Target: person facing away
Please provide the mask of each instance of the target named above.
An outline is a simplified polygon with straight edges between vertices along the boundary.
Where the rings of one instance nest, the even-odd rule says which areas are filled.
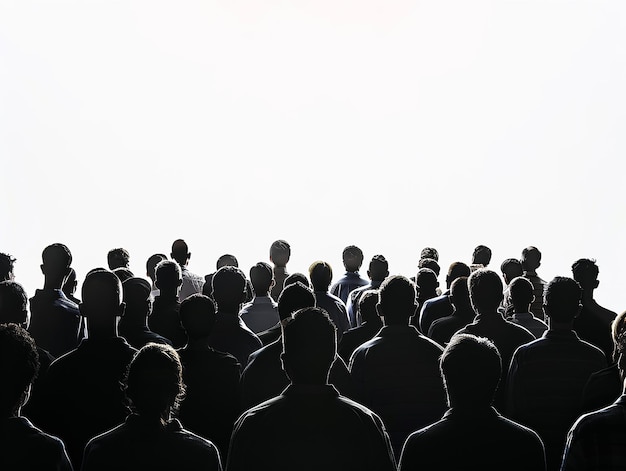
[[[441,346],[419,333],[417,329],[408,323],[416,311],[416,294],[415,285],[407,278],[400,276],[391,276],[380,287],[377,309],[378,313],[384,320],[384,326],[375,337],[357,348],[350,359],[350,370],[354,383],[354,398],[380,415],[388,430],[394,450],[398,455],[407,436],[414,430],[431,423],[441,417],[445,409],[445,392],[438,368],[438,360],[443,350]]]
[[[233,255],[229,254],[224,254],[217,259],[216,266],[216,271],[225,266],[230,266],[238,268],[239,266],[237,258]],[[216,272],[205,275],[204,280],[205,280],[202,292],[203,295],[213,298],[212,289],[212,279]],[[250,281],[246,279],[246,294],[245,303],[251,302],[254,296],[252,285]]]
[[[523,276],[523,271],[521,262],[517,259],[509,258],[502,262],[500,269],[506,286],[503,297],[503,301],[501,302],[499,310],[507,320],[512,316],[513,306],[510,300],[510,295],[509,291],[510,285],[513,279]]]
[[[359,300],[365,291],[372,289],[378,289],[384,280],[389,276],[388,263],[383,255],[374,255],[371,259],[367,273],[370,280],[368,284],[353,290],[349,295],[346,307],[350,324],[353,328],[361,324],[361,317],[358,311]]]
[[[474,322],[457,332],[465,333],[487,338],[495,344],[501,356],[503,370],[508,371],[509,365],[514,352],[520,346],[536,339],[528,330],[521,326],[505,320],[497,310],[503,296],[503,289],[502,282],[497,273],[487,269],[479,269],[471,274],[468,280],[470,299],[476,315]],[[504,410],[506,381],[502,381],[497,391],[495,399],[495,406],[500,410]]]
[[[427,336],[442,346],[447,345],[454,334],[468,325],[473,322],[476,315],[471,304],[468,285],[467,281],[468,277],[461,277],[454,280],[450,288],[449,298],[453,308],[453,313],[448,316],[435,320],[431,325]]]
[[[320,307],[327,312],[337,328],[338,342],[341,340],[344,332],[348,330],[350,326],[345,305],[341,299],[329,293],[328,291],[332,278],[333,274],[331,266],[327,263],[322,261],[316,261],[309,267],[309,275],[316,300],[316,307]]]
[[[246,365],[250,354],[263,346],[260,340],[244,323],[239,316],[240,307],[246,296],[246,277],[240,269],[230,266],[221,267],[215,274],[212,281],[213,297],[217,305],[218,310],[215,324],[209,337],[209,345],[216,350],[228,353],[236,357],[243,369]]]
[[[523,277],[518,277],[513,279],[508,287],[509,295],[509,299],[513,309],[512,314],[509,320],[514,323],[520,325],[529,331],[537,338],[541,337],[548,328],[547,324],[541,320],[536,318],[530,311],[530,307],[534,299],[533,286],[529,280]]]
[[[281,360],[290,383],[281,394],[245,412],[237,421],[234,427],[226,469],[230,471],[257,469],[262,470],[271,469],[275,470],[382,471],[396,469],[395,460],[383,423],[374,412],[340,395],[332,385],[328,384],[329,370],[336,357],[336,339],[335,326],[325,312],[318,308],[306,308],[296,312],[284,327]]]
[[[289,274],[287,271],[286,266],[289,261],[291,253],[291,249],[289,243],[284,240],[277,240],[271,243],[269,257],[271,262],[274,266],[273,271],[275,283],[271,290],[271,297],[277,301],[284,287],[284,282]]]
[[[43,426],[64,440],[71,460],[75,468],[80,468],[83,449],[89,439],[122,421],[127,413],[120,384],[135,351],[117,332],[117,319],[124,314],[125,305],[122,300],[122,289],[120,281],[112,272],[102,269],[89,272],[82,286],[81,314],[87,319],[88,338],[84,339],[76,349],[52,362],[40,389],[45,410]]]
[[[109,251],[107,255],[107,261],[110,272],[118,268],[129,268],[130,258],[129,252],[123,248],[114,248]]]
[[[470,270],[473,272],[479,269],[486,268],[491,261],[492,253],[490,248],[486,246],[482,245],[478,245],[474,250],[472,256],[472,261],[470,265]]]
[[[84,450],[83,471],[114,470],[132,471],[141,470],[222,471],[219,453],[213,443],[186,430],[175,417],[178,407],[184,396],[184,385],[182,379],[182,366],[176,351],[169,345],[147,344],[133,358],[124,381],[126,394],[133,412],[120,425],[93,438],[88,442]]]
[[[534,302],[531,305],[531,311],[536,318],[544,320],[547,324],[547,319],[544,315],[542,306],[543,302],[544,290],[547,283],[537,275],[536,271],[541,264],[541,253],[535,246],[530,246],[522,250],[521,262],[523,271],[523,276],[527,278],[533,285]]]
[[[267,263],[263,262],[259,262],[250,269],[250,278],[253,288],[254,296],[251,302],[244,305],[240,312],[240,316],[245,325],[256,334],[264,331],[276,325],[280,320],[277,309],[277,304],[270,296],[269,292],[274,283],[272,267]]]
[[[599,283],[598,277],[599,269],[594,260],[588,259],[579,259],[572,266],[573,277],[580,285],[583,291],[582,298],[582,307],[581,311],[574,321],[573,328],[580,338],[596,346],[602,350],[607,358],[611,358],[613,350],[613,341],[611,335],[611,324],[616,317],[616,313],[600,306],[594,298],[594,290],[598,287]]]
[[[156,268],[158,264],[162,261],[167,260],[167,256],[164,254],[152,254],[148,259],[146,263],[146,276],[150,279],[151,283],[151,298],[152,302],[159,294],[159,290],[156,286]]]
[[[122,283],[123,291],[123,300],[125,304],[125,311],[118,324],[118,330],[120,335],[134,348],[139,349],[149,343],[167,344],[172,345],[170,340],[150,330],[147,324],[151,309],[152,304],[151,299],[151,286],[149,282],[142,278],[134,277],[127,280]]]
[[[0,324],[0,405],[0,470],[27,470],[52,469],[60,471],[71,471],[72,468],[63,443],[60,439],[43,432],[21,414],[22,408],[28,400],[32,384],[39,368],[39,360],[36,345],[26,330],[16,324]]]
[[[233,425],[241,411],[240,404],[240,365],[236,358],[230,354],[217,351],[209,346],[208,340],[215,324],[216,312],[214,302],[207,296],[197,294],[191,296],[182,302],[180,312],[181,320],[188,337],[187,345],[178,351],[183,367],[183,379],[186,386],[185,399],[181,405],[179,416],[185,428],[213,442],[218,448],[222,457],[226,457]]]
[[[437,250],[435,248],[431,247],[426,247],[421,250],[420,255],[420,260],[423,259],[428,259],[426,258],[432,259],[436,261],[439,261],[439,254]]]
[[[80,327],[81,321],[78,306],[67,298],[62,290],[63,283],[70,271],[72,256],[68,248],[64,244],[55,243],[43,249],[41,270],[44,275],[44,289],[38,289],[30,301],[31,320],[29,330],[37,345],[49,352],[56,358],[75,348],[80,340]]]
[[[157,265],[156,270],[156,286],[160,294],[156,297],[152,306],[152,312],[148,318],[148,325],[151,331],[169,340],[175,348],[179,348],[185,345],[186,339],[186,335],[181,325],[179,315],[180,303],[178,293],[183,282],[181,269],[177,262],[169,260],[164,260]]]
[[[183,239],[178,239],[173,242],[170,257],[179,264],[182,274],[182,283],[180,287],[179,298],[181,301],[185,299],[189,296],[196,293],[202,293],[204,282],[204,278],[189,271],[187,266],[191,257],[187,244]]]
[[[0,253],[0,281],[12,281],[15,279],[14,272],[14,266],[16,259],[10,255],[5,253]]]
[[[64,282],[62,286],[62,290],[68,299],[78,305],[80,304],[80,300],[77,298],[75,296],[78,284],[76,272],[71,267],[69,273]]]
[[[415,278],[415,283],[417,290],[417,306],[416,313],[420,313],[426,301],[436,298],[438,295],[437,291],[439,286],[439,283],[437,279],[437,275],[431,268],[420,268]],[[415,326],[418,330],[420,329],[419,322],[419,315],[415,315],[411,317],[411,325]],[[428,332],[422,332],[425,334]]]
[[[490,340],[467,334],[462,334],[453,337],[441,356],[440,367],[447,395],[448,409],[441,420],[411,434],[405,442],[400,459],[399,470],[406,471],[427,469],[456,471],[461,469],[492,471],[504,470],[541,471],[546,469],[544,447],[537,433],[500,415],[492,405],[496,389],[501,376],[502,364],[498,350]]]
[[[359,271],[363,262],[363,252],[358,246],[351,245],[344,248],[342,255],[343,264],[346,271],[343,277],[333,284],[330,290],[331,294],[341,299],[344,304],[347,303],[348,297],[351,291],[360,287],[367,285],[368,281],[360,277]]]
[[[373,338],[380,330],[383,326],[382,321],[376,310],[376,305],[378,302],[378,290],[367,290],[361,297],[359,301],[359,311],[362,317],[362,324],[349,330],[344,333],[338,346],[338,353],[345,362],[348,363],[354,351],[359,346]]]
[[[545,445],[548,470],[558,470],[561,460],[567,432],[575,420],[582,412],[581,406],[583,389],[592,373],[605,367],[607,363],[604,354],[596,347],[581,340],[572,329],[573,320],[580,310],[581,289],[578,283],[571,278],[556,277],[547,285],[544,301],[544,311],[549,320],[549,330],[540,338],[519,348],[514,354],[508,374],[506,410],[507,416],[537,431]]]

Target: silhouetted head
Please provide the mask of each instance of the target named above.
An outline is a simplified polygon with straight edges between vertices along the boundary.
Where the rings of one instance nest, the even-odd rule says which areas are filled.
[[[178,263],[171,260],[162,260],[157,266],[155,272],[156,277],[155,286],[160,290],[161,295],[168,294],[177,294],[179,289],[182,284],[182,272]]]
[[[468,283],[467,284],[468,277],[461,277],[454,280],[450,288],[450,302],[452,303],[456,310],[462,310],[471,309],[471,303],[470,299]]]
[[[0,253],[0,281],[12,281],[14,278],[14,265],[17,260],[10,255],[5,253]]]
[[[417,307],[416,300],[416,287],[408,278],[401,276],[391,276],[382,283],[379,290],[379,301],[377,307],[378,314],[384,318],[385,325],[407,325],[411,316],[413,316]]]
[[[204,295],[198,294],[194,294],[187,298],[181,303],[180,312],[180,317],[182,325],[186,332],[189,339],[193,340],[208,337],[211,333],[215,324],[216,318],[216,306],[212,299]]]
[[[250,268],[250,279],[256,296],[267,296],[270,289],[274,283],[274,279],[272,267],[267,262],[259,262]]]
[[[135,276],[133,274],[129,269],[121,267],[123,268],[117,268],[113,270],[113,273],[119,278],[122,283],[127,280]]]
[[[225,254],[221,256],[217,259],[216,266],[216,270],[218,270],[223,267],[226,266],[239,267],[237,258],[233,255],[229,254]]]
[[[468,279],[470,298],[475,311],[482,314],[486,314],[495,313],[503,298],[503,285],[501,280],[497,273],[487,269],[479,269],[471,274]]]
[[[107,260],[108,264],[110,270],[113,271],[118,268],[129,268],[129,263],[130,257],[129,253],[126,249],[122,248],[114,248],[108,252],[107,256]]]
[[[315,306],[315,298],[313,293],[308,286],[300,282],[296,282],[285,287],[281,293],[278,300],[278,311],[281,322],[291,317],[294,312],[303,308]]]
[[[364,258],[362,250],[358,247],[353,245],[351,245],[344,248],[342,255],[343,262],[345,269],[349,272],[357,272],[360,268],[363,262],[363,258]]]
[[[66,296],[73,296],[77,288],[77,279],[75,269],[71,268],[62,286],[62,290]]]
[[[42,253],[42,263],[41,268],[46,280],[46,285],[60,290],[64,280],[68,276],[72,259],[71,253],[67,247],[64,244],[56,243],[46,247]]]
[[[151,299],[151,286],[149,282],[142,278],[136,277],[132,277],[122,283],[123,293],[123,300],[126,305],[124,316],[126,318],[132,318],[144,321],[150,313],[152,304]]]
[[[537,248],[533,246],[529,246],[522,251],[521,263],[524,271],[534,271],[540,266],[541,262],[541,252]]]
[[[18,414],[20,408],[28,399],[30,387],[38,372],[40,364],[36,345],[27,331],[18,325],[14,324],[0,324],[0,385],[0,418],[6,418]]]
[[[616,316],[612,323],[611,327],[611,331],[614,344],[613,359],[614,362],[617,363],[620,355],[626,358],[626,310],[620,314]]]
[[[181,239],[178,239],[173,242],[171,252],[171,258],[175,260],[182,267],[186,266],[190,258],[191,254],[185,241]]]
[[[496,347],[490,340],[467,334],[453,335],[440,358],[440,368],[448,396],[448,402],[451,407],[473,408],[489,406],[492,402],[501,376],[502,368],[501,357]]]
[[[492,255],[491,249],[483,245],[479,245],[474,249],[472,259],[472,264],[476,264],[483,265],[485,268],[490,262]]]
[[[421,250],[420,257],[420,259],[428,258],[433,259],[437,262],[439,260],[439,256],[438,251],[434,248],[430,247],[426,247]]]
[[[226,266],[219,269],[214,275],[212,281],[212,289],[213,297],[220,311],[223,312],[238,313],[240,304],[245,300],[246,294],[246,279],[244,273],[238,268],[230,266]]]
[[[270,251],[270,261],[277,267],[285,267],[287,264],[290,258],[291,251],[289,243],[284,240],[276,240],[271,244]]]
[[[135,412],[146,419],[166,424],[177,411],[178,407],[184,396],[185,389],[182,378],[182,366],[178,354],[171,346],[150,343],[137,352],[130,364],[126,379],[126,395],[130,401]]]
[[[120,280],[113,272],[106,270],[91,271],[86,277],[82,287],[82,301],[79,307],[81,314],[87,318],[87,324],[89,335],[104,333],[110,333],[111,327],[116,325],[116,318],[122,316],[125,309],[125,305],[122,300],[122,288]]]
[[[433,298],[437,295],[436,291],[439,285],[436,273],[432,270],[428,268],[421,268],[417,273],[415,281],[416,286],[418,295],[418,299],[424,300]]]
[[[319,292],[324,292],[328,291],[332,278],[333,274],[331,266],[327,263],[322,261],[316,261],[310,266],[309,271],[310,280],[313,287],[314,291]]]
[[[336,355],[336,327],[324,309],[309,307],[297,311],[283,326],[283,351],[281,358],[285,372],[293,384],[326,384],[331,365]]]
[[[25,328],[28,328],[28,298],[26,293],[21,285],[13,281],[2,281],[0,284],[0,324],[4,324],[13,323],[18,324]]]
[[[299,282],[306,286],[310,288],[311,286],[309,280],[304,274],[300,273],[294,273],[287,276],[287,277],[284,281],[283,285],[283,289],[292,284]]]
[[[512,258],[508,258],[502,262],[501,266],[501,270],[505,282],[508,286],[511,281],[515,278],[523,275],[523,270],[521,262],[517,259]]]
[[[582,294],[582,290],[579,284],[571,278],[565,277],[556,277],[547,284],[544,294],[544,301],[543,308],[544,312],[551,320],[550,327],[552,328],[554,323],[571,323],[579,313],[582,307],[581,302]]]
[[[363,293],[359,299],[358,307],[358,311],[360,315],[363,322],[372,322],[377,324],[380,323],[380,318],[379,318],[376,306],[378,302],[379,298],[378,290],[368,290]]]
[[[427,268],[431,270],[438,276],[439,276],[440,272],[440,267],[437,261],[433,259],[428,258],[420,259],[420,260],[418,264],[418,269]]]
[[[454,280],[460,277],[469,277],[471,272],[471,271],[468,265],[462,262],[453,262],[449,267],[448,272],[446,278],[446,285],[449,289]]]
[[[147,276],[151,279],[154,284],[156,277],[155,270],[156,272],[156,266],[162,261],[167,260],[167,256],[163,254],[154,254],[147,259],[146,266],[146,272]]]
[[[572,266],[573,279],[578,282],[583,290],[587,292],[592,291],[599,286],[599,282],[598,278],[599,270],[595,260],[590,259],[578,259]]]
[[[510,284],[509,289],[509,295],[516,312],[530,312],[530,306],[534,299],[533,286],[531,282],[526,278],[520,276],[513,279]]]
[[[371,260],[369,265],[368,274],[369,278],[373,281],[378,281],[382,282],[389,274],[388,267],[388,263],[383,255],[374,255]]]

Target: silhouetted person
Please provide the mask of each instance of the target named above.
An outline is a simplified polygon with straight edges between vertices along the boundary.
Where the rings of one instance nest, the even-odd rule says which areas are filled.
[[[183,282],[181,269],[177,262],[169,260],[164,260],[157,265],[156,270],[156,285],[160,293],[155,299],[152,308],[152,312],[148,319],[148,323],[150,330],[168,339],[176,349],[184,346],[186,342],[186,335],[181,325],[179,315],[180,303],[178,295],[180,287]]]
[[[109,251],[107,255],[107,261],[109,270],[113,271],[118,268],[129,268],[130,258],[129,252],[123,248],[116,248]]]
[[[233,471],[256,469],[263,470],[280,470],[375,471],[395,470],[395,460],[382,422],[375,413],[356,403],[341,396],[335,388],[328,384],[329,370],[336,358],[336,337],[334,324],[323,310],[316,308],[308,308],[296,312],[293,318],[285,324],[281,358],[284,369],[291,383],[280,395],[244,413],[235,424],[226,470]]]
[[[264,345],[260,340],[244,323],[239,316],[240,307],[246,296],[246,278],[242,271],[236,267],[226,266],[217,271],[212,281],[213,298],[217,305],[218,310],[214,327],[209,338],[209,345],[219,351],[226,352],[236,357],[243,369],[246,365],[250,354]]]
[[[268,345],[250,355],[249,362],[242,376],[242,406],[244,410],[280,394],[289,383],[289,379],[282,368],[280,357],[282,350],[282,327],[278,329],[279,337]],[[315,303],[315,298],[311,290],[299,283],[286,286],[279,298],[278,307],[282,326],[291,318],[292,313],[302,308],[313,307]],[[350,396],[352,392],[350,374],[345,364],[338,356],[332,364],[330,372],[330,382],[345,396]]]
[[[426,301],[436,298],[438,295],[437,291],[438,289],[439,283],[437,279],[437,275],[432,269],[426,268],[420,268],[415,278],[415,283],[417,290],[417,306],[416,313],[420,313]],[[419,320],[419,315],[415,315],[411,317],[411,325],[413,325],[420,331]]]
[[[257,334],[270,328],[276,325],[280,321],[277,309],[277,303],[270,297],[269,292],[274,283],[272,267],[267,263],[263,262],[259,262],[250,269],[250,279],[252,283],[254,293],[254,297],[252,301],[244,305],[240,313],[241,318],[248,328]]]
[[[579,339],[572,329],[572,324],[581,307],[580,303],[582,292],[577,282],[570,278],[556,277],[548,285],[545,293],[544,310],[549,319],[549,329],[541,338],[519,348],[513,357],[508,375],[507,394],[507,416],[537,431],[544,442],[549,470],[558,470],[568,429],[582,412],[581,407],[583,389],[591,374],[607,365],[605,356],[598,348]]]
[[[350,324],[353,328],[361,324],[361,319],[358,310],[359,299],[365,291],[372,289],[378,289],[389,274],[388,263],[383,255],[374,255],[371,259],[367,273],[370,279],[370,283],[354,290],[350,293],[346,307]]]
[[[41,268],[44,275],[44,288],[36,291],[35,295],[30,300],[31,321],[29,331],[39,347],[43,348],[56,358],[77,347],[80,338],[79,332],[81,323],[78,306],[67,298],[61,289],[65,278],[69,275],[72,257],[68,248],[62,244],[52,244],[44,249],[42,256],[43,261]]]
[[[498,470],[540,471],[546,469],[543,443],[535,432],[502,416],[492,406],[494,395],[500,379],[502,369],[500,356],[494,344],[486,339],[465,334],[454,337],[441,356],[440,366],[447,394],[449,408],[441,420],[411,434],[407,440],[402,451],[399,469],[405,471],[429,469],[436,470]]]
[[[354,351],[350,361],[350,369],[355,389],[354,397],[359,402],[377,412],[383,420],[389,433],[394,450],[398,454],[407,436],[414,430],[431,423],[441,417],[445,409],[445,392],[438,368],[438,360],[443,350],[441,346],[422,335],[409,322],[416,309],[416,296],[415,285],[403,276],[392,276],[382,283],[379,293],[378,314],[384,318],[384,326],[373,339],[363,344]]]
[[[221,456],[225,459],[234,422],[240,413],[240,365],[235,357],[227,353],[217,351],[209,346],[208,340],[215,323],[216,315],[214,302],[206,296],[197,294],[189,297],[181,305],[180,316],[188,337],[187,345],[178,351],[183,367],[183,379],[186,386],[185,399],[180,408],[180,418],[185,428],[213,442],[218,447]]]
[[[71,471],[72,467],[66,452],[63,442],[59,439],[43,432],[32,424],[29,420],[21,415],[21,410],[29,397],[31,385],[39,369],[39,361],[35,343],[26,330],[15,324],[0,324],[0,470],[46,470]]]
[[[508,288],[509,292],[510,301],[513,308],[511,317],[509,320],[514,323],[522,326],[532,333],[536,338],[540,338],[548,328],[547,324],[533,315],[530,311],[530,307],[534,299],[532,283],[526,278],[520,276],[512,280]]]
[[[171,258],[179,264],[182,272],[182,284],[180,288],[179,296],[180,302],[189,296],[196,293],[203,293],[204,278],[189,271],[187,266],[191,257],[191,254],[185,241],[181,239],[177,239],[172,243]]]
[[[454,280],[450,289],[449,299],[453,307],[453,313],[448,316],[435,320],[431,325],[427,336],[441,345],[447,345],[454,334],[473,322],[476,314],[472,307],[469,292],[467,277],[461,277]]]
[[[291,273],[293,274],[289,274],[286,279],[285,277],[283,289],[292,284],[299,282],[306,286],[310,288],[312,288],[308,278],[304,274],[300,273]]]
[[[62,286],[62,290],[68,299],[78,305],[80,304],[80,300],[74,296],[77,288],[78,283],[75,270],[71,267],[69,273]]]
[[[16,259],[10,255],[5,253],[0,253],[0,281],[14,281],[14,266]]]
[[[150,344],[141,349],[134,357],[128,371],[126,381],[126,395],[130,402],[133,412],[122,424],[90,440],[85,449],[82,471],[109,470],[153,470],[222,471],[219,454],[213,443],[184,429],[179,421],[174,418],[177,408],[184,395],[181,363],[177,354],[171,346]]]
[[[436,275],[438,277],[440,273],[440,266],[438,262],[434,259],[428,258],[423,258],[419,260],[418,265],[418,270],[423,268],[427,268],[432,270]]]
[[[122,283],[123,291],[123,299],[126,306],[124,314],[118,324],[119,334],[134,348],[139,349],[150,343],[166,344],[171,345],[170,340],[150,330],[147,324],[152,305],[151,298],[151,284],[142,278],[135,277],[129,279]]]
[[[583,291],[582,298],[582,307],[581,311],[574,321],[573,328],[582,340],[584,340],[596,346],[602,350],[607,358],[611,358],[613,351],[613,340],[611,336],[611,325],[616,316],[616,313],[600,306],[596,301],[593,294],[599,283],[598,277],[599,269],[594,260],[586,259],[579,259],[572,266],[573,277],[580,285]]]
[[[486,268],[489,264],[491,260],[492,254],[491,250],[486,246],[482,245],[478,245],[473,251],[472,260],[470,267],[470,269],[472,272],[482,268]]]
[[[271,290],[271,297],[277,301],[284,287],[284,282],[288,275],[289,275],[287,271],[286,266],[289,261],[291,253],[291,249],[289,243],[284,240],[277,240],[272,243],[269,256],[271,262],[274,266],[273,270],[275,283]]]
[[[117,336],[117,319],[124,313],[125,305],[122,300],[122,288],[119,280],[111,271],[97,270],[87,274],[82,286],[81,314],[87,318],[88,338],[83,340],[77,348],[52,363],[42,384],[42,399],[46,405],[45,428],[62,438],[75,468],[80,468],[83,449],[89,439],[124,420],[127,413],[120,384],[135,351],[122,337]]]
[[[500,267],[506,287],[504,291],[504,297],[499,309],[502,314],[508,319],[512,316],[513,306],[510,301],[509,296],[509,286],[512,280],[523,275],[522,263],[517,259],[509,258],[502,262],[501,267]],[[537,319],[543,320],[541,316]]]
[[[112,270],[115,275],[121,280],[119,281],[123,283],[127,280],[134,277],[133,273],[128,269],[126,268],[121,267],[113,270]]]
[[[238,268],[239,266],[237,258],[233,255],[229,254],[224,254],[219,257],[216,263],[216,271],[225,266],[230,266]],[[213,299],[212,288],[212,279],[216,272],[209,274],[204,276],[205,282],[201,293]],[[249,280],[246,280],[246,297],[244,302],[251,302],[254,296],[253,289],[252,285]]]
[[[470,269],[465,263],[459,262],[455,262],[450,265],[446,278],[446,291],[440,296],[425,301],[420,311],[416,313],[415,317],[419,317],[419,325],[420,329],[424,334],[428,333],[431,325],[435,320],[452,315],[453,309],[449,296],[452,283],[458,278],[463,277],[469,277],[470,273]]]
[[[314,293],[316,300],[316,306],[325,310],[337,328],[338,342],[340,341],[344,332],[348,330],[350,326],[345,305],[341,299],[329,293],[328,291],[332,277],[332,268],[328,263],[321,261],[317,261],[312,264],[309,269],[309,274]]]
[[[379,332],[383,325],[381,318],[378,315],[376,308],[378,301],[378,290],[367,290],[361,297],[359,301],[359,311],[362,317],[362,322],[360,326],[350,329],[344,333],[338,346],[338,353],[345,362],[348,363],[354,350],[362,344],[370,340]]]
[[[420,259],[424,259],[428,258],[433,259],[436,261],[439,261],[439,255],[438,251],[434,248],[430,247],[426,247],[421,250],[420,255]]]
[[[468,280],[470,299],[476,315],[474,322],[462,329],[457,333],[465,333],[487,338],[495,344],[501,356],[503,369],[508,371],[509,365],[514,352],[519,346],[536,339],[528,330],[518,325],[505,320],[497,310],[503,296],[503,288],[501,279],[497,273],[487,269],[479,269],[471,274]],[[495,405],[499,410],[503,410],[505,397],[505,378],[503,378],[496,394]]]
[[[146,274],[151,281],[151,299],[153,300],[159,295],[159,291],[155,284],[156,280],[156,268],[158,264],[162,261],[167,260],[167,256],[164,254],[154,254],[147,259],[146,266]]]
[[[343,264],[346,271],[343,277],[333,284],[330,290],[331,294],[340,298],[344,304],[347,302],[350,292],[357,288],[367,285],[368,281],[360,277],[359,271],[363,262],[363,253],[361,249],[353,245],[346,247],[343,251],[342,256]]]
[[[547,319],[544,315],[542,306],[543,302],[544,290],[546,286],[546,282],[537,275],[536,270],[541,264],[541,253],[535,246],[530,246],[522,250],[521,262],[523,270],[523,276],[530,280],[533,285],[534,302],[531,305],[531,311],[536,318],[544,320],[547,324]]]

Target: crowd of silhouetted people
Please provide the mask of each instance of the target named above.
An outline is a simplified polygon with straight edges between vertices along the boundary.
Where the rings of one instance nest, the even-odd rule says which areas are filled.
[[[327,261],[314,261],[306,273],[288,273],[291,245],[279,239],[270,246],[269,262],[259,261],[245,274],[232,254],[221,255],[213,272],[201,277],[189,271],[190,251],[184,239],[173,242],[170,255],[152,254],[141,277],[131,272],[129,251],[119,247],[108,252],[106,265],[86,273],[77,299],[78,281],[69,248],[59,242],[45,247],[41,256],[44,285],[29,298],[13,273],[16,260],[5,252],[0,255],[0,470],[406,470],[626,470],[626,398],[624,386],[626,367],[626,312],[618,315],[593,300],[600,270],[593,259],[582,258],[572,263],[571,272],[547,282],[538,276],[542,253],[535,247],[523,248],[520,258],[506,258],[497,271],[490,269],[491,249],[480,244],[466,263],[459,258],[442,275],[437,250],[429,246],[416,255],[416,271],[406,276],[391,273],[384,255],[372,256],[362,277],[363,252],[353,244],[342,251],[345,274],[337,278]]]

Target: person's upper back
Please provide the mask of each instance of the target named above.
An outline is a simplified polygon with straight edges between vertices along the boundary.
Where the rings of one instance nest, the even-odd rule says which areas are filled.
[[[213,330],[209,338],[209,345],[216,350],[228,353],[236,357],[243,369],[247,363],[249,355],[263,346],[262,342],[251,330],[246,327],[237,314],[226,313],[218,312]]]
[[[35,340],[38,346],[51,353],[54,357],[58,357],[75,348],[79,342],[80,313],[77,305],[68,299],[60,289],[37,289],[35,295],[30,300],[31,322],[28,330]]]

